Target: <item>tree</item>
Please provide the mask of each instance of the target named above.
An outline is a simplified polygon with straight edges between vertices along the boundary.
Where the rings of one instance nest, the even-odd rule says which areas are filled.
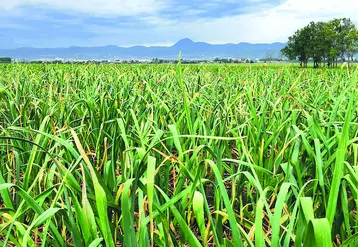
[[[356,29],[353,30],[352,29],[348,35],[347,39],[347,47],[346,52],[348,60],[349,63],[349,61],[353,62],[354,61],[354,57],[357,53],[358,55],[358,30]]]
[[[312,37],[311,38],[310,44],[311,50],[310,54],[314,62],[314,66],[315,68],[319,67],[322,63],[326,64],[326,61],[329,61],[330,54],[335,56],[336,58],[336,54],[332,49],[332,54],[331,52],[334,42],[334,33],[332,27],[329,23],[324,22],[320,22],[316,23],[312,22],[310,23],[311,33]]]
[[[348,50],[354,46],[355,46],[354,42],[354,34],[357,30],[356,27],[352,21],[348,18],[343,18],[341,19],[335,19],[331,22],[333,26],[333,29],[335,33],[335,40],[334,45],[337,53],[336,62],[337,65],[337,58],[339,57],[343,62],[345,59],[345,55],[347,55]]]
[[[309,56],[308,51],[309,53],[309,46],[307,41],[309,36],[309,29],[307,26],[304,28],[296,31],[296,32],[293,36],[289,37],[289,41],[287,46],[281,50],[282,54],[286,56],[291,60],[295,60],[298,58],[300,62],[301,67],[307,67],[308,60]]]
[[[0,63],[11,63],[12,61],[10,57],[0,57]]]
[[[324,35],[323,35],[326,42],[327,48],[326,53],[327,51],[326,57],[326,61],[328,64],[328,66],[333,66],[334,64],[337,60],[338,54],[337,41],[337,35],[334,29],[334,24],[331,22],[327,22],[326,24],[325,22],[326,27],[325,30]]]

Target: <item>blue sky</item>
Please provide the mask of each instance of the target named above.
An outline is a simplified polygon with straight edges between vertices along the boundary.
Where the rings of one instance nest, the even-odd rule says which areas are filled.
[[[0,0],[0,48],[37,47],[97,46],[110,44],[123,46],[140,45],[170,45],[182,38],[188,37],[196,41],[203,41],[211,43],[234,43],[245,42],[258,43],[285,42],[287,37],[298,28],[312,20],[325,20],[337,17],[351,17],[358,25],[358,0],[208,0],[61,0]]]

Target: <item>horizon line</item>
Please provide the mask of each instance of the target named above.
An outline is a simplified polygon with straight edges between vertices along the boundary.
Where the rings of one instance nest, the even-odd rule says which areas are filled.
[[[28,49],[58,49],[79,48],[92,48],[105,47],[109,47],[126,48],[126,49],[138,47],[144,47],[148,48],[155,47],[166,47],[168,48],[173,47],[182,41],[189,41],[193,43],[202,43],[212,45],[238,45],[242,44],[259,45],[283,44],[285,44],[288,42],[278,42],[280,41],[270,43],[258,42],[259,43],[245,42],[245,41],[237,43],[211,43],[203,41],[195,41],[189,38],[183,38],[172,44],[171,45],[167,44],[167,45],[163,44],[143,45],[140,44],[127,46],[123,46],[110,44],[106,45],[88,46],[79,46],[75,45],[59,47],[41,47],[23,46],[15,48],[9,48],[1,49],[0,47],[0,50],[7,50]]]

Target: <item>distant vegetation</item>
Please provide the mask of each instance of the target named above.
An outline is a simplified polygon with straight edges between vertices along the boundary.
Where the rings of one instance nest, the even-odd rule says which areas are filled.
[[[0,63],[11,63],[11,61],[12,61],[10,57],[0,57]]]
[[[135,59],[127,60],[79,60],[81,61],[73,60],[41,60],[29,61],[23,60],[16,63],[33,64],[177,64],[179,60],[175,59],[161,59],[155,58],[151,60],[139,60]],[[236,63],[249,63],[262,62],[281,61],[280,59],[270,58],[266,58],[258,60],[254,60],[242,58],[243,59],[223,58],[216,58],[212,60],[206,59],[182,59],[181,62],[183,64],[190,64],[213,63],[231,64]]]
[[[289,37],[289,41],[287,46],[281,50],[282,54],[289,58],[291,60],[299,59],[302,67],[307,67],[309,59],[313,59],[314,67],[318,67],[323,63],[327,63],[328,66],[337,66],[338,60],[351,62],[354,61],[354,57],[358,52],[358,30],[352,21],[348,18],[344,18],[342,19],[336,19],[326,22],[312,22],[305,27],[296,31],[295,34]]]

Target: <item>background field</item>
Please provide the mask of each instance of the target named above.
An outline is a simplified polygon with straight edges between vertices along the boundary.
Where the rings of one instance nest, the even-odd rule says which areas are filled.
[[[358,69],[345,66],[337,69],[300,69],[294,66],[192,65],[29,65],[14,64],[0,66],[0,244],[4,246],[240,246],[338,246],[356,246],[357,231],[358,175],[358,134],[357,113],[358,91]]]

